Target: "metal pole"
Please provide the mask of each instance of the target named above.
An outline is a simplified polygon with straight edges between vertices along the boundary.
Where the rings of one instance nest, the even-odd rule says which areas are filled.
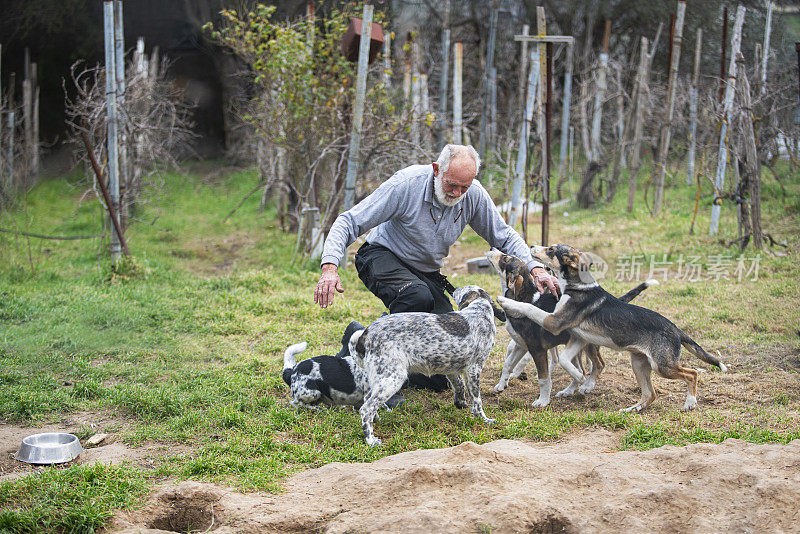
[[[516,105],[515,112],[517,108],[521,114],[520,119],[524,121],[524,114],[525,110],[524,105],[525,83],[527,78],[528,66],[528,40],[522,40],[521,59],[519,74]],[[529,26],[524,24],[522,35],[527,37],[529,34]]]
[[[116,234],[120,242],[122,250],[126,256],[130,255],[122,230],[118,222],[119,218],[114,211],[113,204],[103,180],[101,171],[86,133],[82,131],[81,135],[89,157],[105,202]]]
[[[107,140],[108,150],[109,186],[113,212],[118,219],[113,224],[119,224],[119,170],[118,149],[117,112],[115,60],[114,17],[114,2],[110,0],[105,0],[104,5],[105,66],[106,78],[106,103],[108,112],[108,133]],[[112,261],[116,262],[120,255],[120,242],[116,234],[112,232],[111,237],[111,249]]]
[[[715,235],[718,231],[721,206],[721,196],[724,186],[724,180],[728,155],[727,140],[728,129],[732,114],[732,106],[735,89],[736,73],[736,57],[740,50],[742,25],[744,20],[745,8],[739,5],[737,11],[732,42],[732,49],[727,84],[725,90],[725,95],[723,111],[723,119],[720,131],[719,146],[720,146],[718,164],[715,180],[715,197],[712,207],[709,235]]]
[[[360,144],[366,86],[367,68],[372,26],[373,8],[372,4],[365,4],[363,10],[362,30],[359,48],[359,55],[356,85],[356,92],[347,165],[344,205],[345,211],[353,207],[355,183],[359,159],[358,155]]]
[[[517,218],[521,212],[522,196],[522,185],[524,180],[527,161],[528,139],[529,139],[536,95],[538,90],[538,84],[540,76],[540,65],[538,51],[532,50],[530,54],[530,59],[532,64],[530,73],[528,79],[528,84],[525,111],[521,127],[516,165],[516,175],[512,190],[511,207],[508,224],[513,227],[517,223]]]
[[[114,34],[115,56],[115,77],[117,88],[116,92],[117,96],[118,113],[117,117],[118,121],[119,151],[119,193],[120,198],[118,202],[124,200],[129,176],[127,152],[127,142],[126,129],[124,125],[125,118],[125,92],[126,88],[125,77],[125,68],[122,0],[114,0]],[[117,213],[124,228],[127,217],[127,210],[125,206],[120,206]]]
[[[573,45],[571,42],[567,48],[567,64],[564,83],[564,92],[562,102],[561,142],[560,147],[559,172],[559,179],[563,178],[563,174],[567,156],[567,148],[569,131],[572,82],[573,64]]]
[[[549,41],[546,45],[547,60],[546,67],[546,89],[545,128],[546,149],[544,153],[545,169],[543,184],[542,209],[542,246],[547,246],[549,238],[549,213],[551,162],[551,126],[552,104],[552,81],[553,75],[552,70],[553,48],[553,43]]]
[[[454,49],[454,64],[453,87],[454,94],[453,101],[453,134],[452,138],[454,144],[462,144],[462,76],[463,54],[463,43],[456,41]]]

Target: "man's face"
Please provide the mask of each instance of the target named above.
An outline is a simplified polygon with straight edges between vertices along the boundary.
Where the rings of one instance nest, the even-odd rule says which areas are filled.
[[[435,172],[434,184],[436,197],[439,203],[445,206],[452,206],[458,203],[463,197],[471,185],[476,173],[475,164],[472,158],[455,156],[451,161],[447,171],[443,172],[439,171],[438,166],[434,166]]]

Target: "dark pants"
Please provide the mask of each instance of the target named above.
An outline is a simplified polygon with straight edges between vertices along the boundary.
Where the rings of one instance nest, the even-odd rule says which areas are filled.
[[[414,312],[445,313],[454,311],[452,305],[446,294],[445,279],[438,271],[430,272],[422,272],[404,263],[388,249],[380,245],[366,243],[359,248],[355,258],[355,267],[361,280],[369,290],[381,300],[391,313]],[[420,374],[410,374],[407,386],[443,391],[449,387],[445,375],[434,375],[430,377]]]
[[[359,248],[355,258],[355,266],[360,278],[367,288],[381,300],[391,313],[414,312],[446,313],[454,310],[445,292],[444,278],[438,271],[430,272],[422,272],[402,262],[386,247],[366,243]]]

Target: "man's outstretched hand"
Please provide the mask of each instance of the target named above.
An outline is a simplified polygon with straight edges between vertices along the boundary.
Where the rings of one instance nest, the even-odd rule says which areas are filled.
[[[535,285],[538,291],[543,294],[546,288],[554,295],[558,297],[560,294],[560,289],[557,278],[551,275],[542,267],[534,267],[531,272]]]
[[[332,304],[334,300],[336,292],[343,293],[344,289],[341,282],[336,265],[329,263],[322,265],[322,274],[315,289],[314,296],[314,302],[325,308]]]

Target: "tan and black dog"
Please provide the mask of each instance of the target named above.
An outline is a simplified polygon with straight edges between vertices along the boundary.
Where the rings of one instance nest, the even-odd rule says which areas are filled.
[[[537,400],[533,402],[533,407],[544,407],[549,404],[552,386],[552,365],[548,366],[547,350],[568,343],[570,339],[570,332],[564,331],[556,335],[544,329],[537,323],[526,317],[509,317],[505,323],[505,327],[511,338],[500,380],[493,390],[498,393],[505,389],[509,380],[519,374],[526,364],[533,359],[536,366],[540,391]],[[485,255],[501,279],[501,291],[505,297],[516,301],[530,303],[546,312],[553,312],[557,304],[557,297],[549,293],[542,295],[537,290],[529,270],[523,261],[513,256],[504,254],[495,248]],[[568,387],[557,393],[556,397],[568,396],[575,393],[586,394],[592,390],[605,365],[596,344],[587,344],[583,349],[592,366],[590,376],[584,380],[579,381],[574,378]],[[655,280],[649,280],[640,284],[620,298],[623,302],[629,302],[651,285],[659,283]],[[581,364],[577,354],[571,365]]]
[[[683,410],[693,409],[697,403],[697,391],[698,371],[678,365],[682,345],[698,358],[725,371],[726,366],[707,352],[669,320],[654,311],[623,302],[607,292],[595,281],[589,270],[591,263],[577,250],[567,245],[560,244],[547,247],[531,247],[536,258],[548,262],[563,280],[563,295],[551,313],[532,305],[501,296],[496,298],[509,317],[527,317],[556,336],[567,331],[571,337],[559,360],[562,365],[575,380],[583,381],[583,376],[571,361],[586,344],[593,344],[630,352],[633,370],[642,391],[640,402],[622,411],[640,411],[652,403],[657,395],[651,381],[651,371],[655,370],[665,378],[684,380],[689,388]]]

